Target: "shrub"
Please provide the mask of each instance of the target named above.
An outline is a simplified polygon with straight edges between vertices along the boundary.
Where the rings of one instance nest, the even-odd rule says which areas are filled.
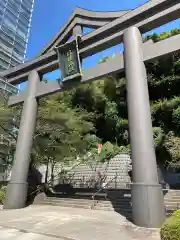
[[[0,203],[3,204],[3,202],[5,199],[6,194],[7,186],[2,186],[0,189]]]
[[[180,210],[175,211],[168,219],[167,217],[167,219],[163,225],[161,229],[160,235],[161,233],[161,239],[164,240],[179,240],[180,238]]]

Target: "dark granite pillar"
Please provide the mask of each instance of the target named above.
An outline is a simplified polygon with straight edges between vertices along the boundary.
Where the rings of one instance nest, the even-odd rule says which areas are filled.
[[[11,179],[8,185],[7,195],[5,200],[4,209],[16,209],[25,207],[27,195],[27,186],[28,188],[27,178],[29,169],[30,157],[31,150],[33,141],[33,137],[36,124],[36,120],[38,105],[35,95],[38,82],[40,81],[38,73],[36,71],[32,71],[29,75],[28,82],[27,97],[24,102],[21,119],[19,132],[16,149],[13,167],[12,172]]]
[[[124,32],[124,48],[125,70],[127,81],[128,115],[129,121],[130,139],[132,158],[132,176],[133,180],[132,187],[132,197],[133,219],[135,224],[144,227],[160,227],[165,218],[164,203],[163,195],[161,186],[158,181],[156,158],[155,154],[153,137],[151,116],[146,70],[143,60],[142,43],[142,37],[137,27],[131,27]]]

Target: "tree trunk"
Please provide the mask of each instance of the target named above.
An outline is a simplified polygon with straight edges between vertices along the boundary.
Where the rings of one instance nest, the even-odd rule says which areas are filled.
[[[45,184],[49,183],[48,182],[48,175],[49,167],[49,163],[47,163],[46,167],[45,180]]]
[[[51,164],[51,185],[55,184],[54,183],[54,169],[55,165],[52,161]]]

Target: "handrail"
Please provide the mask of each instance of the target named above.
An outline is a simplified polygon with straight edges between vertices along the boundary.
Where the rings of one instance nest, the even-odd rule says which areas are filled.
[[[97,189],[99,190],[95,192],[92,196],[93,203],[91,207],[94,206],[95,196],[104,189],[105,189],[106,186],[116,178],[117,178],[117,175],[115,176],[111,179],[103,186],[99,189]]]

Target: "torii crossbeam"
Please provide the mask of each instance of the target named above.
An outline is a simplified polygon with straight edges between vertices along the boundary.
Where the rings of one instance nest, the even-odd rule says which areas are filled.
[[[141,34],[153,29],[176,19],[180,17],[180,0],[153,0],[135,9],[131,10],[115,12],[95,12],[77,8],[72,15],[69,20],[48,45],[42,51],[41,56],[3,72],[3,76],[12,84],[18,84],[28,79],[28,88],[16,95],[9,98],[9,107],[23,102],[23,108],[14,162],[11,179],[8,186],[7,196],[4,208],[11,209],[25,207],[27,192],[27,176],[28,172],[30,155],[35,127],[38,104],[37,98],[70,88],[75,85],[73,81],[68,82],[63,86],[57,82],[41,83],[42,75],[59,68],[59,58],[55,49],[67,43],[70,44],[79,36],[78,47],[80,60],[105,49],[124,42],[124,53],[119,53],[112,59],[107,62],[99,64],[83,72],[78,84],[82,84],[94,80],[98,79],[106,75],[119,73],[125,71],[127,82],[128,112],[133,171],[132,196],[133,219],[135,224],[146,227],[159,227],[163,222],[165,215],[162,189],[158,181],[157,169],[153,138],[146,69],[144,63],[176,52],[180,50],[180,36],[178,35],[157,43],[150,41],[143,44]],[[95,30],[85,35],[82,34],[82,27],[93,27]],[[74,40],[68,40],[71,35]]]

